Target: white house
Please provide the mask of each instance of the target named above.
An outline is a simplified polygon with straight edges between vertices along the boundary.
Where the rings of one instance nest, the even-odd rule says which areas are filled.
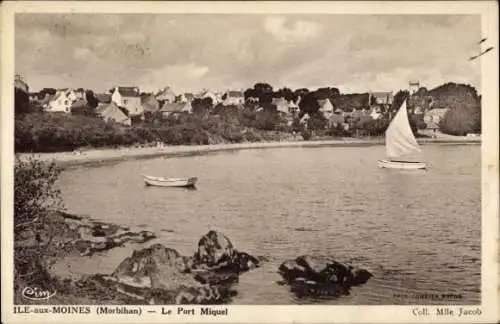
[[[297,103],[296,103],[292,100],[290,100],[288,104],[288,108],[289,112],[293,115],[296,115],[298,113],[299,109],[299,107]]]
[[[375,120],[379,119],[382,116],[379,109],[375,108],[373,108],[370,114],[371,117]]]
[[[191,113],[192,111],[192,107],[190,102],[179,102],[175,103],[165,103],[161,109],[160,111],[164,117],[167,117],[171,115],[182,113]]]
[[[111,97],[112,102],[114,102],[120,107],[124,107],[128,112],[130,116],[135,116],[142,115],[144,111],[141,103],[140,92],[138,87],[115,87],[115,88]]]
[[[59,89],[54,96],[44,107],[45,111],[50,112],[56,112],[71,113],[71,107],[73,103],[78,97],[74,90],[68,89]]]
[[[300,124],[305,124],[309,121],[310,117],[308,113],[305,113],[300,120]]]
[[[276,106],[278,112],[288,115],[290,113],[289,108],[289,103],[282,97],[278,98],[273,98],[272,100],[272,104]]]
[[[328,98],[326,99],[322,99],[318,100],[319,106],[319,112],[321,112],[324,116],[325,118],[329,119],[333,113],[333,106]]]
[[[447,108],[435,108],[425,112],[424,117],[424,122],[427,123],[432,123],[439,124],[441,120],[442,120],[449,109]]]
[[[243,91],[227,91],[224,95],[225,97],[223,102],[222,103],[224,106],[245,104],[244,94]]]
[[[394,97],[393,92],[370,92],[369,95],[369,100],[368,102],[370,106],[372,102],[372,98],[374,98],[374,104],[377,105],[391,105],[393,102]]]
[[[171,88],[172,87],[166,87],[162,89],[161,89],[156,93],[155,98],[156,100],[164,102],[171,103],[175,102],[176,95],[175,94]]]

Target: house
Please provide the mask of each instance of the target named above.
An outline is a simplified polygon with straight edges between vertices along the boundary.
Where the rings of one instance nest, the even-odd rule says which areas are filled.
[[[131,118],[126,115],[117,105],[114,101],[108,104],[100,103],[96,109],[96,113],[106,122],[111,121],[120,124],[128,126],[132,125],[131,124]]]
[[[424,111],[420,106],[416,106],[413,110],[413,113],[417,115],[421,115],[425,112]]]
[[[450,108],[433,108],[435,109],[428,110],[424,115],[424,121],[427,125],[431,122],[432,122],[438,125],[446,113],[449,109]]]
[[[186,113],[191,113],[192,111],[192,107],[190,102],[178,102],[174,103],[165,103],[160,110],[160,113],[161,111],[163,117],[168,117],[172,115],[185,112]]]
[[[190,102],[192,102],[195,98],[194,94],[190,93],[182,93],[181,95],[177,96],[175,102],[185,103]]]
[[[99,103],[111,103],[112,99],[110,94],[102,93],[98,93],[100,94],[95,94],[95,96]]]
[[[83,88],[79,88],[75,90],[74,90],[76,98],[75,100],[86,100],[86,94],[84,89]]]
[[[246,100],[246,102],[251,103],[258,103],[259,101],[259,97],[248,97]]]
[[[410,95],[412,95],[418,91],[420,87],[420,82],[417,80],[410,80],[409,83],[409,91]]]
[[[289,109],[289,105],[285,98],[281,97],[277,98],[273,98],[272,100],[272,104],[276,106],[278,112],[283,114],[287,115],[290,113]]]
[[[44,97],[42,93],[39,93],[38,96],[38,101],[41,106],[45,108],[52,99],[54,98],[55,94],[46,93],[45,92]]]
[[[223,96],[223,100],[222,104],[225,106],[235,105],[244,104],[245,100],[243,91],[227,91]]]
[[[14,85],[15,89],[18,89],[23,91],[27,94],[29,94],[29,87],[27,84],[20,75],[16,74],[15,77],[14,81]]]
[[[39,94],[40,93],[29,93],[29,101],[32,102],[38,102],[40,101]]]
[[[369,95],[369,101],[370,106],[373,100],[375,105],[381,105],[385,106],[388,105],[392,105],[394,97],[392,92],[370,92]]]
[[[371,118],[375,120],[379,119],[382,115],[380,111],[381,110],[377,108],[373,108],[370,114]]]
[[[319,108],[319,112],[321,112],[325,118],[329,119],[333,113],[333,106],[328,98],[326,99],[320,99],[318,100]]]
[[[220,97],[215,93],[209,90],[206,89],[202,91],[197,97],[201,99],[210,98],[212,101],[213,106],[217,105],[220,101]]]
[[[332,127],[336,127],[345,123],[345,117],[341,114],[333,113],[330,117],[328,121],[329,126]]]
[[[171,87],[166,87],[164,88],[159,90],[154,96],[157,101],[164,103],[169,102],[167,103],[171,103],[175,102],[176,96]]]
[[[141,96],[141,103],[144,113],[152,113],[156,112],[160,110],[160,104],[158,99],[157,101],[157,96],[151,94],[148,94]]]
[[[44,106],[45,111],[50,112],[56,112],[69,113],[71,110],[71,106],[73,102],[78,98],[74,90],[68,89],[59,89],[53,97]]]
[[[297,103],[296,103],[292,100],[291,99],[288,103],[288,109],[290,113],[294,116],[298,114],[299,110],[299,107]]]
[[[128,112],[130,116],[135,116],[142,115],[143,111],[141,103],[139,88],[137,87],[115,87],[115,88],[111,96],[112,101],[119,107],[124,107]]]

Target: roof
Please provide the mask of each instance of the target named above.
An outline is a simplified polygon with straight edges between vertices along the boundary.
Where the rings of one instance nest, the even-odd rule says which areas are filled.
[[[244,93],[241,91],[228,91],[227,94],[228,97],[236,97],[236,98],[240,97],[244,97]]]
[[[47,94],[46,92],[45,97],[41,98],[41,102],[39,102],[43,105],[44,104],[50,103],[49,102],[56,96],[48,93]]]
[[[328,98],[326,99],[319,99],[318,102],[319,106],[320,104],[320,109],[326,107],[324,106],[328,107],[331,107],[333,111],[333,107],[329,99]]]
[[[393,93],[392,91],[390,92],[371,92],[371,95],[376,98],[384,99],[389,98],[393,98]]]
[[[120,123],[129,119],[129,117],[124,114],[114,102],[112,102],[108,104],[104,104],[100,103],[96,109],[96,112],[100,115],[105,118],[111,118]]]
[[[213,96],[215,97],[217,95],[209,90],[202,90],[204,91],[200,92],[198,96],[201,97],[208,96],[206,95]]]
[[[170,87],[166,87],[162,89],[161,89],[157,92],[155,96],[158,100],[162,100],[167,99],[164,97],[171,97],[176,95]]]
[[[110,103],[111,101],[111,95],[102,93],[98,93],[100,94],[95,94],[96,99],[100,102],[105,103]]]
[[[71,104],[71,109],[80,108],[86,107],[87,103],[86,101],[82,99],[79,99],[75,101]]]
[[[160,109],[159,104],[155,96],[151,95],[149,95],[141,97],[141,104],[144,110],[147,111],[155,111]]]
[[[127,97],[139,97],[140,95],[139,88],[137,87],[118,87],[118,91],[122,96]]]

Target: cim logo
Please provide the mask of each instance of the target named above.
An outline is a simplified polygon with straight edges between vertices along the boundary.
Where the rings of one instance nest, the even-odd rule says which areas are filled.
[[[54,296],[57,292],[52,292],[49,290],[36,287],[25,287],[22,291],[22,296],[27,299],[32,300],[45,300],[49,299]]]

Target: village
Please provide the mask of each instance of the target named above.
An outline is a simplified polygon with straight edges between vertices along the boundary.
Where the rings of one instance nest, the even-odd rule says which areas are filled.
[[[192,114],[198,105],[204,105],[207,113],[231,107],[240,110],[251,109],[257,113],[266,109],[265,100],[253,89],[242,89],[219,92],[206,89],[198,93],[184,92],[176,93],[168,86],[153,93],[143,93],[138,86],[117,86],[105,92],[99,93],[82,89],[57,89],[45,88],[38,92],[29,92],[29,86],[18,74],[15,80],[15,88],[28,94],[30,104],[41,107],[45,113],[58,114],[77,114],[86,109],[95,109],[95,114],[107,122],[112,122],[130,127],[133,123],[139,123],[152,116],[160,116],[160,118],[170,118],[185,114]],[[315,93],[318,115],[324,118],[323,128],[334,128],[348,131],[354,121],[375,121],[385,117],[390,118],[395,109],[394,104],[394,91],[378,92],[369,92],[357,95],[359,100],[349,107],[340,93],[321,95],[319,88]],[[302,89],[292,92],[287,89],[289,93],[283,94],[282,90],[270,93],[270,99],[267,106],[276,111],[287,126],[291,127],[296,121],[306,130],[311,118],[311,111],[315,114],[315,109],[306,109],[301,103],[305,95],[311,94]],[[424,104],[414,104],[409,112],[414,120],[420,122],[419,129],[436,133],[439,129],[439,124],[450,107],[433,107],[432,97],[424,98]],[[408,88],[409,97],[418,95],[422,90],[418,81],[410,80]]]

